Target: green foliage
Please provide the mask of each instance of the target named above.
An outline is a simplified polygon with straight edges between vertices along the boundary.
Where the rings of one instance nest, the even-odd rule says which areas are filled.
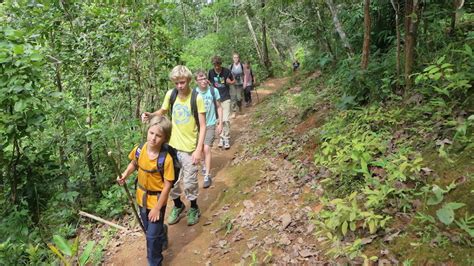
[[[127,204],[127,198],[122,187],[115,185],[110,189],[102,192],[103,196],[98,203],[93,203],[91,207],[94,211],[100,215],[105,215],[111,217],[115,217],[123,213]]]
[[[454,210],[458,209],[466,205],[464,203],[450,202],[445,204],[444,204],[442,208],[437,211],[436,214],[438,218],[443,224],[448,225],[449,225],[454,221],[455,217]]]
[[[384,228],[387,222],[392,217],[375,214],[370,208],[367,210],[361,209],[357,203],[359,200],[357,192],[355,192],[343,199],[338,198],[324,204],[328,207],[316,217],[316,222],[321,228],[318,234],[326,236],[329,240],[334,241],[340,240],[342,236],[346,236],[349,230],[353,232],[357,230],[358,224],[362,223],[362,228],[367,229],[368,233],[373,234],[380,228]]]
[[[474,238],[474,215],[470,215],[466,212],[464,217],[462,217],[458,220],[455,220],[455,222],[458,226],[460,228],[466,232],[471,238]]]
[[[468,89],[472,87],[470,83],[470,78],[473,78],[472,73],[464,73],[462,67],[460,72],[455,72],[454,69],[455,65],[445,62],[446,57],[442,56],[433,64],[425,68],[422,73],[418,74],[416,77],[415,82],[420,85],[421,92],[437,99],[440,97],[454,98],[452,97],[466,97]],[[466,54],[468,54],[470,59],[474,59],[471,48],[465,43]],[[467,68],[466,71],[470,71]]]
[[[88,241],[83,251],[79,255],[79,239],[77,236],[73,241],[73,243],[68,243],[70,242],[59,235],[54,235],[53,240],[54,244],[50,243],[48,245],[49,249],[60,259],[63,264],[67,266],[70,265],[76,265],[76,264],[81,266],[86,265],[89,261],[94,249],[95,243],[94,241]]]
[[[456,187],[456,186],[453,181],[446,189],[446,190],[441,189],[438,185],[433,185],[432,190],[433,195],[429,198],[428,199],[427,204],[430,205],[436,205],[443,201],[444,195]]]

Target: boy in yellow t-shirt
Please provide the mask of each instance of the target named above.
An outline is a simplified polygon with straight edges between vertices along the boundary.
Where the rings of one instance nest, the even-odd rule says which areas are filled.
[[[142,114],[142,118],[145,122],[151,116],[157,115],[160,116],[165,115],[170,109],[172,125],[172,132],[170,141],[170,145],[176,149],[179,162],[181,163],[181,169],[178,181],[182,181],[186,198],[190,201],[191,206],[187,214],[187,225],[193,225],[199,222],[200,212],[197,204],[198,190],[199,189],[197,176],[198,168],[198,164],[201,159],[206,128],[205,107],[202,97],[191,90],[190,85],[192,74],[186,66],[178,65],[171,70],[170,77],[176,87],[166,93],[161,109],[155,112],[151,113],[146,112]],[[183,203],[180,198],[182,191],[179,182],[171,190],[170,195],[175,204],[168,218],[168,224],[175,224],[180,220],[185,208]],[[171,98],[174,98],[174,104],[170,104]],[[195,103],[191,101],[195,98]],[[195,104],[195,109],[193,108],[193,104]]]
[[[163,222],[169,193],[175,176],[174,169],[173,160],[169,153],[164,158],[163,169],[158,169],[158,165],[159,155],[165,143],[169,140],[171,133],[171,122],[165,117],[157,117],[152,118],[148,126],[146,143],[142,147],[137,146],[130,152],[129,156],[130,162],[125,171],[117,178],[118,184],[123,185],[126,178],[138,169],[138,187],[136,193],[136,198],[137,202],[140,207],[140,216],[146,231],[147,257],[149,265],[161,265],[163,260],[162,251],[163,246],[166,246],[167,238]],[[136,158],[138,147],[140,150],[138,158]]]

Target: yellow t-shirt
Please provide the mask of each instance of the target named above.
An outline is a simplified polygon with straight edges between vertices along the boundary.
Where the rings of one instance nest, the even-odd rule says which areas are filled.
[[[198,132],[197,125],[194,119],[194,117],[191,111],[191,91],[186,99],[182,100],[177,95],[173,108],[173,114],[170,114],[172,118],[172,131],[169,143],[171,146],[180,151],[189,152],[193,152],[196,148],[198,137]],[[198,113],[205,113],[205,105],[201,96],[197,95],[196,101]],[[170,110],[169,106],[172,90],[169,90],[166,94],[161,108],[165,110]]]
[[[140,154],[138,161],[138,183],[147,190],[152,191],[163,191],[164,185],[160,172],[148,173],[142,170],[153,171],[157,170],[157,158],[149,158],[147,151],[147,144],[145,143],[142,148]],[[174,179],[174,169],[172,157],[168,154],[166,155],[164,166],[164,171],[165,179],[172,182]],[[147,195],[147,208],[151,209],[156,206],[158,199],[157,195]],[[143,207],[142,197],[145,192],[137,186],[136,197],[137,202],[139,206]],[[138,147],[137,145],[129,154],[129,160],[135,160],[135,154]]]

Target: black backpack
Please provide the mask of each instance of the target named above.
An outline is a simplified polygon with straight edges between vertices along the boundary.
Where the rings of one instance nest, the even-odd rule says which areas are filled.
[[[191,111],[195,120],[197,127],[198,131],[200,130],[200,126],[199,117],[197,106],[197,100],[198,92],[193,89],[192,91],[191,89]],[[170,118],[172,119],[173,110],[173,106],[177,98],[178,92],[176,88],[175,87],[172,91],[170,98],[170,103],[169,101],[170,107]]]
[[[172,188],[178,180],[179,176],[182,167],[177,157],[177,150],[168,144],[166,143],[162,144],[160,152],[157,158],[157,169],[152,171],[141,168],[138,163],[139,159],[144,142],[137,147],[135,154],[135,158],[138,166],[142,171],[149,173],[154,173],[159,172],[161,175],[163,183],[164,185],[164,167],[166,156],[169,153],[173,161],[174,171],[174,179],[172,183]],[[135,188],[138,182],[138,177],[135,181]],[[152,190],[148,192],[153,192]]]

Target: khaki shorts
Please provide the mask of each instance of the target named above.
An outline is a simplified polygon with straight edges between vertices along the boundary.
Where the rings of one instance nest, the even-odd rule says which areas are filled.
[[[215,137],[215,132],[216,126],[214,125],[210,126],[207,126],[206,129],[205,137],[204,141],[204,145],[207,145],[211,147]]]

